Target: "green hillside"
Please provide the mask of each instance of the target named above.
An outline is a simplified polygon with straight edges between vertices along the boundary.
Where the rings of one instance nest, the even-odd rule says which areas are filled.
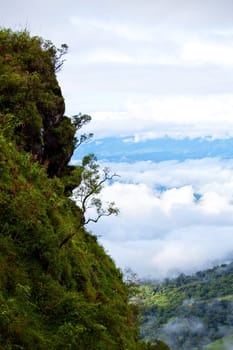
[[[69,166],[69,161],[76,146],[91,136],[75,134],[85,123],[90,121],[90,116],[80,115],[70,118],[64,115],[65,105],[56,77],[57,71],[61,68],[67,47],[63,45],[60,49],[55,48],[52,43],[37,37],[32,37],[25,31],[15,33],[10,30],[0,30],[0,350],[48,350],[95,350],[166,349],[162,342],[152,345],[143,343],[139,340],[135,307],[128,303],[130,289],[123,282],[121,273],[112,260],[98,243],[97,238],[86,231],[86,202],[90,197],[99,215],[105,214],[100,202],[93,196],[101,190],[102,179],[100,169],[93,156],[85,158],[82,165],[78,167]],[[78,206],[70,197],[72,191],[76,186],[84,197],[80,198],[82,205]],[[108,214],[115,213],[114,207],[110,207]]]
[[[186,350],[199,348],[227,335],[233,334],[233,263],[220,266],[205,271],[201,271],[192,276],[181,275],[174,279],[168,279],[161,283],[149,283],[141,285],[139,294],[135,300],[137,304],[141,305],[141,319],[142,323],[141,330],[142,338],[151,341],[155,338],[161,339],[168,343],[173,350],[183,349]]]
[[[201,350],[231,350],[233,347],[233,335],[228,335],[230,336],[226,336],[207,345],[202,348]]]

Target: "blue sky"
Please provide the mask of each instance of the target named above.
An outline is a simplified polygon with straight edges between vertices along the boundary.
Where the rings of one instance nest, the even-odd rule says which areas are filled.
[[[65,98],[67,115],[86,113],[92,115],[92,121],[83,131],[95,133],[95,139],[83,149],[77,150],[72,160],[77,163],[86,150],[96,152],[103,166],[107,165],[121,176],[115,183],[106,187],[102,195],[105,200],[115,200],[122,214],[116,218],[107,218],[90,228],[121,268],[130,267],[141,276],[164,277],[180,272],[191,272],[233,259],[233,162],[231,154],[233,135],[233,6],[232,0],[188,0],[143,0],[111,0],[74,0],[26,1],[0,0],[1,9],[0,22],[2,26],[17,29],[27,28],[31,33],[52,40],[57,46],[67,42],[69,50],[64,67],[58,78]]]

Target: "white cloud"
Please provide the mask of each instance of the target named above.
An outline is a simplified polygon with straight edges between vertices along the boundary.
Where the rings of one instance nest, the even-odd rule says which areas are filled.
[[[205,64],[207,63],[225,65],[233,65],[233,46],[231,45],[228,46],[220,44],[208,42],[198,41],[192,41],[184,45],[181,55],[181,59],[187,62],[193,62],[199,64]]]
[[[112,37],[116,36],[122,39],[126,40],[139,42],[142,41],[149,42],[153,41],[153,37],[151,37],[151,31],[146,27],[141,27],[134,24],[129,25],[126,21],[122,21],[119,19],[102,19],[90,17],[84,18],[75,16],[71,16],[70,21],[75,28],[79,30],[85,28],[85,30],[89,31],[91,30],[103,34],[103,32],[109,33],[107,34]]]
[[[156,97],[145,101],[133,100],[126,102],[123,111],[119,112],[103,111],[92,113],[92,123],[87,127],[93,131],[96,137],[100,137],[118,135],[135,135],[135,141],[150,139],[158,137],[169,136],[175,138],[183,138],[188,137],[193,138],[200,137],[227,138],[233,136],[233,95],[225,94],[227,95],[214,95],[202,97],[179,96],[169,97]]]
[[[204,194],[200,202],[200,207],[201,205],[202,209],[209,213],[218,214],[220,214],[225,211],[225,213],[228,209],[231,213],[232,209],[231,204],[229,203],[227,198],[226,197],[215,192],[211,191],[211,192],[204,193]]]
[[[218,159],[203,159],[201,160],[188,160],[184,162],[171,161],[158,163],[144,162],[132,164],[117,164],[118,172],[124,182],[117,182],[105,188],[102,195],[105,200],[114,200],[120,209],[120,216],[107,218],[95,226],[90,226],[93,232],[101,235],[100,240],[117,263],[123,269],[129,266],[141,276],[163,277],[180,272],[188,273],[226,261],[233,257],[233,161],[222,161]],[[159,185],[164,187],[163,191],[156,189]],[[198,201],[195,196],[196,192],[201,196]]]
[[[167,190],[166,191],[162,193],[161,198],[162,203],[161,205],[164,211],[167,213],[171,212],[174,207],[182,207],[186,205],[192,204],[194,201],[194,195],[193,191],[192,186],[188,185],[190,186],[186,186],[179,188],[174,188]]]
[[[175,233],[171,232],[163,239],[158,238],[149,240],[138,239],[131,241],[116,242],[109,239],[102,238],[101,241],[109,253],[121,268],[130,267],[141,277],[161,278],[174,276],[180,273],[191,273],[223,263],[232,260],[233,252],[233,246],[232,227],[224,227],[218,228],[211,226],[203,226],[190,227],[176,231]]]
[[[197,226],[192,226],[187,229],[180,229],[174,232],[171,232],[168,236],[160,250],[153,258],[153,263],[156,273],[161,275],[165,275],[184,271],[188,273],[206,268],[215,264],[227,261],[233,254],[233,248],[232,227],[217,227],[209,225]]]
[[[86,55],[85,60],[86,63],[100,62],[111,63],[129,63],[133,62],[133,59],[129,56],[123,53],[112,50],[94,50],[96,51],[89,53],[91,54]]]
[[[113,171],[118,173],[125,182],[137,184],[140,183],[145,184],[152,189],[158,185],[169,188],[182,187],[191,185],[194,191],[198,193],[200,192],[207,193],[213,191],[226,197],[230,201],[233,196],[233,159],[226,160],[211,158],[205,158],[203,159],[188,159],[183,162],[179,162],[174,160],[159,162],[161,163],[154,163],[150,161],[142,161],[131,164],[127,163],[110,163],[109,166]]]

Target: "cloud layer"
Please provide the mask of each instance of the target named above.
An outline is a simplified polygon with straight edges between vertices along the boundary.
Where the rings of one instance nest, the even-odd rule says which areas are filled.
[[[148,276],[155,278],[161,278],[183,272],[190,273],[218,263],[228,261],[233,255],[233,161],[222,161],[218,159],[205,159],[201,160],[188,160],[182,163],[173,161],[157,163],[144,162],[132,164],[116,164],[119,173],[126,182],[117,182],[105,188],[103,195],[104,200],[115,200],[121,212],[120,217],[108,218],[101,222],[96,226],[90,226],[93,232],[101,235],[100,240],[121,268],[130,267],[143,277]],[[114,164],[111,165],[114,171]]]
[[[122,112],[114,112],[108,111],[94,112],[92,115],[93,119],[91,124],[87,128],[88,131],[94,130],[96,138],[121,135],[121,136],[134,135],[135,140],[138,141],[168,136],[172,138],[186,138],[211,137],[212,139],[233,137],[233,95],[226,95],[217,96],[211,94],[207,97],[187,96],[165,97],[160,96],[146,100],[135,99],[128,100]]]

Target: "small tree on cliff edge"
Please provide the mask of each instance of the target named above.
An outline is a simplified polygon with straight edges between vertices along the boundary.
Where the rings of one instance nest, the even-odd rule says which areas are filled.
[[[91,222],[97,223],[101,217],[119,214],[119,209],[116,207],[114,202],[106,203],[106,207],[103,203],[99,196],[103,188],[105,183],[113,180],[118,175],[114,173],[111,174],[109,168],[106,167],[102,169],[97,162],[97,158],[93,153],[84,157],[82,163],[81,184],[73,191],[73,199],[78,205],[81,209],[83,214],[79,224],[76,231],[64,238],[60,245],[60,248],[74,236],[80,228],[86,225]],[[88,210],[90,209],[94,209],[96,215],[92,217],[87,216]]]

